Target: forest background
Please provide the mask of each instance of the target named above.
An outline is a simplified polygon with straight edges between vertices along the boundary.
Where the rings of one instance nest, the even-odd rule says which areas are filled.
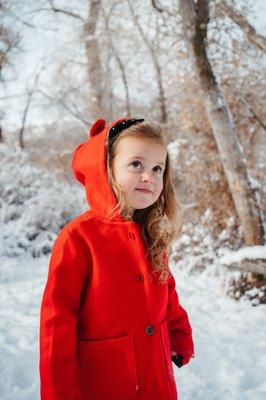
[[[231,303],[227,312],[234,320],[237,306],[240,313],[248,311],[255,322],[249,337],[252,343],[266,300],[266,251],[265,247],[266,177],[266,109],[265,104],[266,56],[266,2],[262,0],[197,0],[153,0],[149,1],[131,0],[76,0],[69,2],[62,0],[1,0],[0,5],[1,20],[0,41],[0,165],[1,259],[0,278],[2,306],[2,333],[0,340],[4,371],[1,380],[0,398],[35,399],[38,386],[32,367],[37,355],[38,309],[47,271],[47,264],[54,241],[60,229],[87,208],[83,188],[74,180],[71,169],[71,156],[76,146],[87,138],[89,128],[96,118],[102,117],[108,121],[127,115],[159,122],[163,125],[173,165],[176,195],[186,208],[182,238],[173,245],[171,257],[173,269],[183,285],[195,295],[188,305],[196,315],[197,289],[208,302],[208,296]],[[244,372],[229,388],[228,399],[243,399],[255,390],[258,397],[266,390],[255,371],[247,387],[241,386],[248,369],[246,362],[238,368]],[[201,375],[192,388],[184,390],[184,398],[203,399],[218,399],[222,376],[206,398],[206,380]],[[22,360],[29,352],[28,377],[23,375]],[[199,286],[189,286],[191,281],[200,282]],[[214,311],[208,308],[211,324]],[[26,325],[32,327],[21,335]],[[214,365],[209,360],[208,365],[211,371]],[[259,329],[262,335],[265,325]],[[32,352],[33,342],[37,348]]]

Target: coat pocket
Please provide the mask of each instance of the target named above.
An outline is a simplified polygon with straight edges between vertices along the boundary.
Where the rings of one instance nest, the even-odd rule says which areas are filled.
[[[165,319],[164,321],[160,323],[160,327],[161,337],[163,345],[165,364],[166,372],[168,377],[171,381],[175,380],[174,374],[171,357],[170,343],[169,336],[167,321]]]
[[[104,400],[130,400],[135,398],[137,389],[136,370],[135,356],[132,335],[128,335],[123,337],[101,340],[80,340],[80,347],[82,371],[82,384],[84,392],[84,398],[87,400],[91,399]]]

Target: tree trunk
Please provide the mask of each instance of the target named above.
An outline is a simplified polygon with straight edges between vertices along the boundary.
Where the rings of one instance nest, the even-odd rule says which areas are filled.
[[[166,100],[163,84],[161,67],[157,59],[157,56],[154,50],[154,49],[151,48],[150,50],[156,72],[157,82],[158,87],[159,91],[159,98],[160,112],[161,116],[160,118],[160,122],[166,124],[167,122]]]
[[[118,52],[114,46],[110,38],[110,46],[113,51],[113,54],[116,60],[120,70],[121,74],[122,81],[125,89],[126,99],[126,113],[129,117],[131,115],[131,111],[129,94],[128,83],[126,75],[126,71],[123,63],[121,58],[120,57]]]
[[[151,57],[156,73],[156,79],[158,87],[159,93],[159,99],[160,115],[160,119],[159,119],[161,123],[166,124],[167,122],[168,114],[167,116],[166,99],[165,92],[163,84],[162,73],[161,67],[159,63],[157,53],[153,46],[149,41],[146,36],[139,22],[137,17],[134,12],[134,9],[132,5],[130,0],[128,0],[128,4],[135,23],[150,53]]]
[[[96,27],[100,9],[101,4],[101,0],[91,0],[90,5],[88,20],[84,25],[85,47],[88,65],[88,74],[91,91],[92,107],[89,111],[92,118],[97,118],[104,112],[103,107],[103,74],[97,37],[95,35],[96,31]]]
[[[26,122],[33,97],[37,87],[40,75],[44,67],[44,65],[39,72],[36,75],[31,89],[29,89],[27,95],[27,99],[23,115],[21,127],[19,131],[19,140],[20,148],[23,149],[25,148],[24,137],[24,132],[26,124]]]
[[[248,179],[246,167],[243,160],[243,156],[240,144],[234,128],[232,117],[229,108],[216,80],[209,62],[205,45],[205,40],[207,32],[207,25],[209,17],[208,0],[198,0],[196,7],[194,0],[180,0],[180,12],[182,19],[183,31],[188,51],[194,70],[200,84],[202,95],[202,99],[213,134],[215,138],[223,167],[233,199],[235,207],[241,223],[243,231],[245,243],[248,245],[263,244],[263,226],[259,208],[256,197],[255,191],[251,187]]]
[[[106,31],[108,36],[109,48],[110,53],[115,59],[119,68],[121,74],[121,78],[124,86],[126,99],[126,114],[127,116],[131,116],[130,96],[129,95],[128,81],[126,73],[126,69],[121,57],[120,57],[119,53],[114,44],[112,37],[112,32],[109,28],[109,20],[114,7],[112,7],[110,12],[107,16],[104,9],[102,11],[105,19],[105,23]],[[112,93],[111,96],[112,98]]]

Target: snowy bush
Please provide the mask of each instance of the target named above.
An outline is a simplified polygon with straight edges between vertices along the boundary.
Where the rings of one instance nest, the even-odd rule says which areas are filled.
[[[67,223],[87,208],[85,200],[84,191],[78,184],[59,181],[56,176],[30,165],[27,153],[18,149],[11,149],[1,143],[0,150],[1,160],[0,183],[0,216],[2,228],[0,233],[2,245],[0,249],[0,254],[12,257],[22,255],[25,251],[30,252],[34,256],[39,256],[50,252],[54,241],[60,229]]]
[[[254,307],[260,304],[266,304],[266,280],[264,276],[258,274],[244,273],[238,272],[232,276],[228,280],[226,289],[226,293],[231,297],[237,300],[249,300]]]
[[[199,220],[195,223],[184,221],[183,232],[181,238],[174,243],[172,247],[172,258],[183,268],[193,273],[201,272],[207,267],[213,264],[214,260],[217,259],[230,249],[234,250],[240,246],[241,240],[241,235],[238,229],[235,225],[235,220],[231,217],[224,221],[226,228],[221,231],[215,221],[211,210],[207,209],[201,216]]]

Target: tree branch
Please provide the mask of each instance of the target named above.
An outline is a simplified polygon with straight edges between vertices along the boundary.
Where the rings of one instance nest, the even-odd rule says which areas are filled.
[[[54,97],[45,92],[41,89],[37,89],[39,90],[35,91],[41,94],[45,97],[59,105],[64,109],[66,110],[73,116],[78,120],[82,122],[86,127],[90,124],[91,121],[86,120],[76,111],[66,104],[60,99]]]
[[[154,8],[159,12],[162,13],[164,11],[163,8],[159,7],[157,4],[156,0],[151,0],[151,3]]]
[[[68,16],[70,16],[83,22],[84,22],[84,20],[80,15],[73,12],[72,11],[68,11],[64,9],[59,8],[55,6],[53,0],[48,0],[51,8],[50,9],[50,10],[55,12],[56,13],[60,13],[64,14]]]
[[[250,41],[251,42],[262,51],[266,53],[266,38],[263,36],[257,33],[253,27],[242,14],[240,14],[230,6],[224,1],[222,1],[217,5],[218,9],[222,14],[226,15],[236,24],[240,27]]]
[[[32,28],[34,28],[36,27],[32,24],[26,21],[25,21],[12,11],[3,4],[0,4],[0,9],[3,8],[4,10],[12,15],[24,25]]]
[[[179,13],[173,13],[167,9],[162,7],[160,3],[159,4],[159,0],[151,0],[151,4],[154,9],[158,12],[163,15],[164,14],[166,14],[171,17],[175,17],[176,18],[178,14]]]
[[[29,110],[32,100],[34,93],[36,90],[40,76],[41,73],[44,68],[44,66],[43,65],[39,72],[35,75],[34,81],[32,86],[29,90],[27,94],[27,99],[24,111],[22,120],[22,124],[19,133],[19,137],[20,147],[23,148],[25,147],[24,142],[24,138],[23,136],[25,128],[27,118]]]
[[[251,114],[255,119],[261,128],[262,127],[266,132],[266,124],[261,120],[260,116],[258,116],[257,112],[253,109],[250,103],[242,96],[241,95],[240,99],[248,108]]]

